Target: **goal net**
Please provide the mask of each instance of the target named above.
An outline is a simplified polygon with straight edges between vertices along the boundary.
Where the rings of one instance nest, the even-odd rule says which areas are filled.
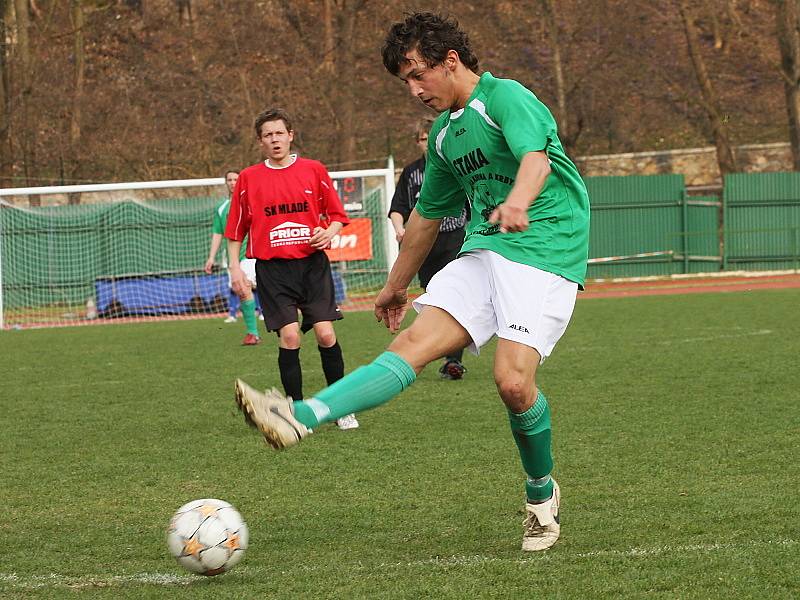
[[[0,190],[0,327],[4,329],[151,320],[155,318],[196,318],[222,315],[228,311],[230,298],[223,242],[211,275],[203,270],[210,246],[213,209],[227,194],[223,178]],[[387,215],[389,202],[394,189],[394,170],[390,159],[388,168],[330,173],[352,222],[333,241],[330,251],[337,300],[344,310],[367,309],[383,283],[398,251]]]

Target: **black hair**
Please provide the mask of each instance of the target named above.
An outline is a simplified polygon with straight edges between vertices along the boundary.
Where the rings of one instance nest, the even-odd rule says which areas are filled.
[[[407,13],[404,21],[393,24],[386,37],[382,50],[382,57],[385,68],[393,75],[397,75],[402,65],[407,62],[406,53],[417,49],[429,67],[433,67],[442,63],[450,50],[456,51],[462,63],[470,70],[477,73],[479,66],[478,59],[474,54],[467,34],[461,30],[455,18],[427,12]]]

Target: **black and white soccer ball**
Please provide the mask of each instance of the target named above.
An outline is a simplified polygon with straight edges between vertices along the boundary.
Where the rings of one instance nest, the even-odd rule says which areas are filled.
[[[228,571],[241,560],[248,545],[249,532],[247,526],[238,511],[229,503],[216,499],[199,499],[181,506],[172,517],[167,533],[167,542],[169,550],[181,566],[194,573],[209,576],[217,575]]]

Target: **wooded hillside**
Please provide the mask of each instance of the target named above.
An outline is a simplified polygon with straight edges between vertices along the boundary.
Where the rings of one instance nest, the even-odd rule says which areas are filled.
[[[470,34],[483,70],[522,81],[548,105],[559,120],[562,137],[573,156],[716,145],[723,166],[724,145],[790,140],[787,100],[798,87],[797,32],[797,0],[544,0],[461,2],[381,2],[370,0],[0,0],[5,45],[0,53],[0,186],[13,186],[219,176],[227,166],[244,166],[259,160],[252,129],[253,116],[266,107],[280,105],[294,114],[299,151],[325,162],[332,169],[383,166],[390,152],[401,165],[415,156],[410,125],[428,110],[408,95],[402,83],[384,71],[379,49],[389,25],[411,7],[453,14]]]

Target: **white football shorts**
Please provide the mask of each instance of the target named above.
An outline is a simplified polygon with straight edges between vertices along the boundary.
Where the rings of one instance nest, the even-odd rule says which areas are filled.
[[[466,253],[448,264],[432,278],[425,293],[412,302],[414,309],[419,313],[426,306],[434,306],[443,309],[456,319],[468,332],[474,342],[467,348],[475,355],[494,336],[520,343],[536,349],[543,363],[567,328],[576,300],[578,284],[555,274],[534,267],[511,261],[492,251],[481,249]]]
[[[256,288],[256,271],[255,267],[256,263],[256,259],[247,258],[240,260],[240,267],[244,273],[247,279],[250,283],[252,288]],[[228,270],[228,284],[231,288],[231,280],[230,273]]]

